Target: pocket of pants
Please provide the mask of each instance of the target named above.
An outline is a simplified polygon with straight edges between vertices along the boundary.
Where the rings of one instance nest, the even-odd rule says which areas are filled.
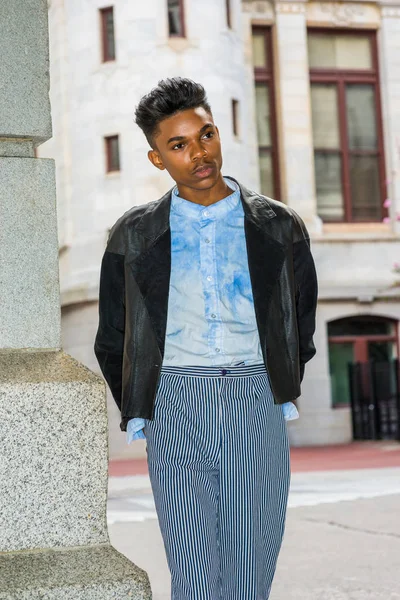
[[[154,405],[153,418],[156,419],[161,418],[169,412],[173,413],[174,410],[178,410],[185,378],[184,376],[180,376],[168,374],[161,374],[161,376],[154,401]]]
[[[267,373],[258,375],[251,377],[251,383],[253,391],[256,401],[260,402],[262,400],[271,396],[273,401],[272,389],[271,389],[268,375]]]

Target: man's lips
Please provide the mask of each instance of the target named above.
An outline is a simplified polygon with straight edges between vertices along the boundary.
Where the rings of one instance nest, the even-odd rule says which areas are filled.
[[[214,165],[209,163],[208,164],[204,164],[196,168],[194,172],[192,173],[197,177],[202,178],[209,177],[212,173],[214,170]]]

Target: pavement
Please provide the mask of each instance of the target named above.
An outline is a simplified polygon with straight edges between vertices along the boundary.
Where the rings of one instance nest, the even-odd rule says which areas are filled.
[[[400,442],[358,442],[344,446],[291,448],[292,475],[285,534],[271,593],[270,600],[400,600]],[[148,572],[153,592],[153,600],[170,600],[170,578],[147,471],[146,459],[110,461],[108,520],[111,543],[140,567]]]

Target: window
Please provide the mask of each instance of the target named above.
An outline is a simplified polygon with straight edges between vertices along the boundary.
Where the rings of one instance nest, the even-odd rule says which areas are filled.
[[[227,25],[230,30],[232,28],[231,11],[231,0],[226,0],[226,15]]]
[[[168,13],[169,35],[171,37],[185,37],[184,18],[184,0],[168,0]]]
[[[239,115],[239,101],[234,99],[232,99],[232,119],[233,133],[235,137],[238,137],[239,133],[238,123]]]
[[[104,62],[115,60],[115,49],[114,26],[114,16],[113,7],[109,7],[100,10],[101,19],[102,39],[103,61]]]
[[[261,188],[263,194],[279,199],[280,194],[279,189],[276,125],[274,107],[274,85],[272,61],[272,53],[271,32],[270,28],[262,27],[254,27],[252,37],[253,61],[255,84],[256,120]]]
[[[107,172],[111,172],[120,171],[119,141],[119,135],[115,135],[113,136],[109,136],[105,138],[106,158],[106,166]]]
[[[308,35],[308,51],[310,70],[313,137],[318,214],[325,222],[354,222],[381,221],[383,216],[383,202],[385,198],[385,173],[377,64],[376,38],[374,33],[354,32],[331,32],[311,30]]]

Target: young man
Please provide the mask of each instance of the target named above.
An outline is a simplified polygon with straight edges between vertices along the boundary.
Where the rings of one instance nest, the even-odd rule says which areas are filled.
[[[203,87],[188,79],[174,78],[163,81],[139,102],[135,119],[150,144],[149,159],[156,168],[167,171],[176,184],[163,198],[131,209],[112,228],[102,264],[100,288],[99,327],[95,344],[96,357],[121,412],[121,430],[127,431],[128,441],[146,436],[149,474],[171,577],[171,600],[264,600],[268,599],[283,537],[290,479],[289,443],[285,420],[299,417],[294,402],[299,396],[305,363],[316,353],[313,343],[317,297],[317,282],[308,233],[300,217],[287,206],[249,190],[232,178],[223,176],[220,138]]]

